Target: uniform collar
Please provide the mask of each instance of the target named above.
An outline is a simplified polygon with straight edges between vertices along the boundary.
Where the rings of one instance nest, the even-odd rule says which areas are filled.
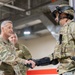
[[[64,24],[63,26],[65,26],[74,21],[75,20],[70,20],[70,21]]]
[[[8,40],[3,39],[1,35],[0,36],[0,37],[4,43],[5,44],[10,43],[10,41]]]

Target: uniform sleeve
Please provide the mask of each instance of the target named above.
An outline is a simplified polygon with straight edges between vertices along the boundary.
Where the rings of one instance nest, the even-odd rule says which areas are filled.
[[[23,64],[23,65],[27,64],[27,60],[23,59],[19,57],[16,57],[15,61],[18,63]]]
[[[28,49],[25,45],[21,45],[22,52],[23,53],[18,56],[21,57],[25,59],[29,59],[33,57],[32,56]]]
[[[50,59],[51,60],[55,59],[59,59],[62,58],[61,52],[60,48],[61,50],[61,45],[57,44],[59,43],[57,41],[55,48],[54,47],[54,52],[48,56]]]
[[[3,62],[7,63],[11,65],[15,64],[17,62],[22,64],[26,64],[26,62],[27,60],[20,58],[16,55],[14,48],[13,50],[14,52],[9,51],[9,49],[1,43],[0,44],[0,61]]]
[[[70,25],[70,32],[72,36],[72,38],[74,38],[75,40],[75,22],[72,22]]]
[[[12,62],[15,60],[15,55],[10,53],[11,52],[7,49],[9,48],[5,48],[7,47],[5,46],[1,43],[0,44],[0,61],[5,62],[7,63]]]
[[[16,50],[16,56],[15,60],[16,62],[21,64],[25,64],[26,60],[22,58],[23,55],[22,50],[18,50],[17,52]]]

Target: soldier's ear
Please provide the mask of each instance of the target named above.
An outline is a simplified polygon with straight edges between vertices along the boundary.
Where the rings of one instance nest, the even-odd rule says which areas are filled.
[[[1,27],[1,31],[3,31],[3,27]]]
[[[4,31],[4,27],[1,27],[1,31]]]

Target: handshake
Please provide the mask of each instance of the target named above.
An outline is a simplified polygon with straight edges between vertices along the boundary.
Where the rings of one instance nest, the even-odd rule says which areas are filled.
[[[34,68],[36,66],[43,66],[52,64],[55,65],[59,63],[58,59],[49,60],[51,59],[48,57],[44,57],[44,58],[33,60],[35,59],[32,59],[26,60],[26,62],[25,66],[27,66],[31,68]]]
[[[36,66],[36,64],[35,60],[31,59],[30,59],[26,60],[26,62],[25,66],[26,66],[32,69]]]

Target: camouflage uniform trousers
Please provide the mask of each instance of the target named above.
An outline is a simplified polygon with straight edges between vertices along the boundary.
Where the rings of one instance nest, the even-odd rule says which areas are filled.
[[[20,72],[20,70],[18,66],[16,65],[17,66],[13,66],[13,68],[9,67],[11,68],[5,67],[3,67],[5,65],[1,65],[2,67],[0,67],[1,71],[0,69],[0,75],[22,75]],[[14,71],[13,69],[14,67]]]
[[[73,71],[66,72],[62,74],[59,75],[75,75],[75,70],[71,70]]]
[[[8,73],[4,71],[1,71],[0,69],[0,75],[15,75],[15,73],[11,74],[13,73]]]
[[[14,71],[13,67],[5,63],[2,63],[0,66],[0,75],[15,75],[15,71]]]

